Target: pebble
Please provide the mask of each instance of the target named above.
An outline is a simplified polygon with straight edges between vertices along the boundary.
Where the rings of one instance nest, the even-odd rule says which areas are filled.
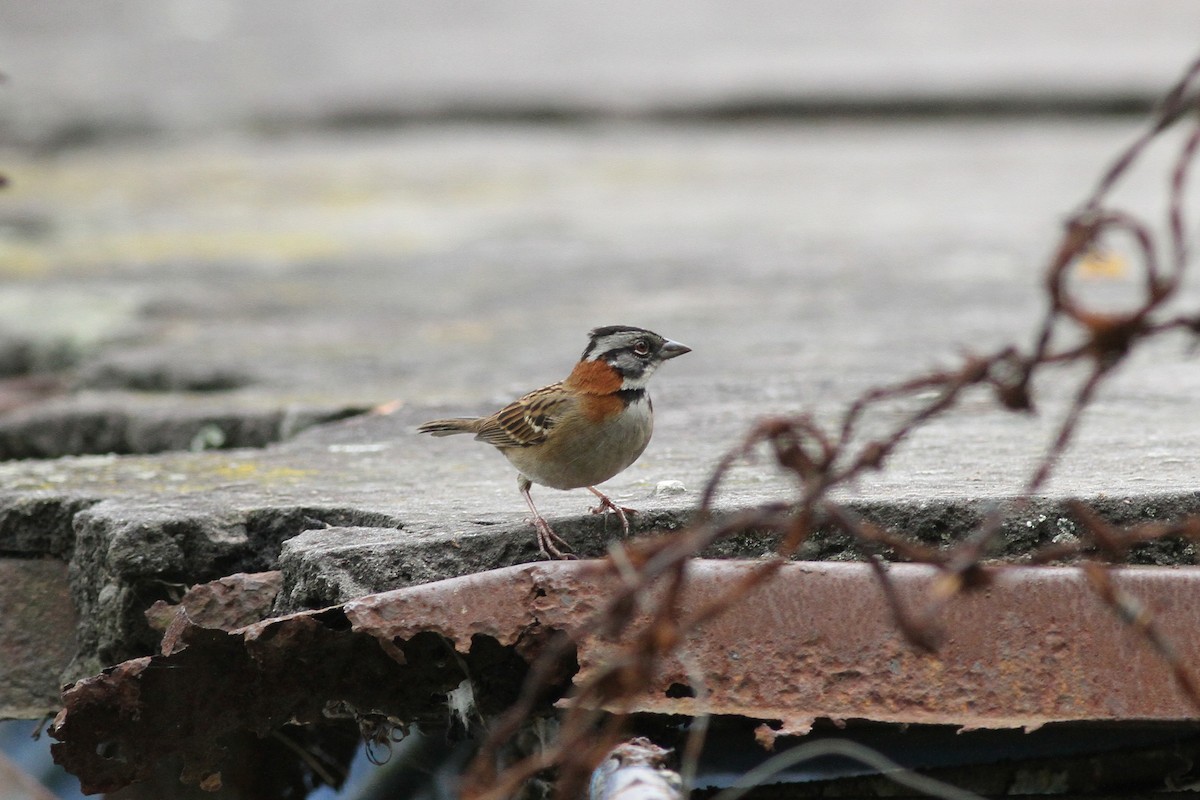
[[[684,494],[688,491],[685,486],[681,481],[675,480],[665,480],[657,483],[654,492],[654,496],[668,496]]]

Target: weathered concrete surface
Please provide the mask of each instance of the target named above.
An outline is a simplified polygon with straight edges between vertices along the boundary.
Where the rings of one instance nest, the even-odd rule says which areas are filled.
[[[366,409],[351,406],[319,407],[280,403],[276,397],[261,403],[201,397],[196,400],[176,393],[149,396],[121,391],[79,392],[23,404],[0,419],[0,459],[34,459],[94,453],[131,454],[176,450],[193,451],[218,448],[258,447],[287,438],[312,425],[350,416]]]
[[[1136,130],[1135,120],[981,123],[719,125],[435,126],[367,137],[194,142],[154,151],[119,146],[66,153],[51,161],[13,154],[4,214],[33,222],[5,233],[4,326],[15,345],[61,372],[67,392],[0,417],[11,441],[80,440],[73,432],[110,410],[120,423],[91,429],[102,451],[122,436],[200,450],[127,457],[100,455],[0,464],[0,551],[31,555],[48,551],[72,560],[72,593],[84,621],[75,676],[152,648],[156,639],[140,612],[189,583],[281,565],[287,574],[282,608],[322,605],[362,593],[532,559],[536,552],[511,470],[499,454],[472,441],[417,438],[414,425],[434,416],[483,412],[566,373],[592,325],[623,322],[649,326],[695,348],[655,377],[657,434],[641,461],[605,486],[620,502],[643,509],[638,530],[684,523],[712,466],[758,416],[810,409],[827,421],[857,392],[1010,340],[1025,343],[1042,308],[1039,273],[1061,213],[1078,201],[1106,161]],[[1179,339],[1138,354],[1102,393],[1049,495],[1106,496],[1127,519],[1156,518],[1193,509],[1200,378]],[[932,537],[952,537],[987,503],[1019,491],[1078,375],[1047,380],[1036,418],[1002,415],[982,395],[912,439],[885,473],[862,481],[857,499]],[[590,495],[539,490],[537,503],[582,554],[599,554],[617,529],[613,521],[587,515]],[[400,410],[319,426],[263,449],[213,450],[241,424],[294,435],[287,421],[345,414],[394,399]],[[788,484],[763,462],[738,466],[719,495],[722,509],[786,497]],[[1166,150],[1131,181],[1125,196],[1138,207],[1158,207]],[[1012,523],[1044,540],[1073,532],[1051,508]],[[719,554],[760,556],[770,545],[747,537]],[[1128,289],[1128,271],[1086,286],[1105,295]],[[845,557],[837,541],[814,543],[813,557]],[[1191,561],[1191,550],[1178,545],[1150,560]],[[686,494],[653,497],[663,480],[682,481]],[[900,418],[899,407],[867,424],[874,431]]]
[[[35,718],[54,713],[59,707],[59,677],[75,654],[78,619],[71,602],[66,565],[61,561],[50,559],[31,561],[22,559],[0,558],[0,666],[0,719]]]
[[[231,126],[286,127],[297,124],[368,126],[440,114],[495,117],[630,113],[733,114],[759,111],[913,107],[921,101],[986,109],[998,105],[1033,106],[1044,111],[1090,105],[1103,108],[1152,99],[1195,48],[1195,7],[1187,0],[989,3],[984,0],[858,0],[836,3],[758,0],[730,5],[713,0],[641,3],[630,0],[603,4],[518,0],[498,9],[470,3],[430,4],[376,0],[335,7],[311,0],[284,2],[64,0],[53,5],[6,0],[1,6],[0,46],[9,83],[0,94],[0,137],[54,146],[149,130],[224,130]]]
[[[109,449],[84,421],[114,416],[130,450],[238,442],[223,420],[237,414],[283,434],[312,420],[391,400],[483,408],[565,374],[589,326],[624,319],[668,332],[698,350],[657,381],[668,414],[678,391],[692,409],[753,397],[763,412],[823,404],[875,383],[956,358],[960,350],[1026,335],[1040,308],[1038,276],[1062,213],[1079,200],[1109,156],[1136,131],[1136,120],[1075,122],[654,126],[447,126],[373,137],[194,143],[149,152],[139,147],[77,152],[48,161],[13,153],[5,160],[13,185],[2,197],[4,217],[36,219],[32,234],[4,227],[3,339],[42,356],[37,364],[70,364],[71,394],[4,415],[5,438],[48,456],[56,445],[39,432],[62,430],[61,452]],[[1146,204],[1157,202],[1163,158],[1129,192]],[[1161,386],[1186,390],[1190,369],[1165,366]],[[178,430],[155,428],[165,405],[180,419]],[[206,413],[215,419],[218,437],[204,436]],[[73,438],[63,420],[73,414],[82,432]]]
[[[653,327],[695,348],[656,377],[657,434],[642,461],[606,486],[644,532],[685,524],[712,466],[760,415],[809,410],[826,422],[856,393],[1009,340],[1025,344],[1044,305],[1039,280],[1060,221],[1139,125],[1134,117],[1086,115],[1147,106],[1194,53],[1194,8],[1189,0],[1039,5],[938,2],[652,6],[518,3],[499,14],[453,6],[192,3],[0,3],[0,174],[0,507],[0,556],[53,595],[42,619],[0,636],[32,654],[31,625],[64,649],[34,663],[39,684],[7,696],[1,712],[34,715],[53,703],[53,685],[156,650],[161,637],[143,613],[157,601],[178,602],[189,585],[239,572],[280,569],[283,587],[274,611],[329,605],[363,594],[536,559],[533,536],[506,461],[474,442],[415,437],[413,427],[431,416],[483,412],[566,373],[591,325],[625,322]],[[1099,397],[1046,496],[1006,522],[1002,556],[1077,535],[1059,500],[1079,494],[1117,523],[1196,513],[1198,374],[1182,336],[1138,353]],[[999,414],[983,394],[913,438],[880,475],[866,477],[848,496],[863,514],[937,544],[954,541],[997,502],[1019,490],[1079,376],[1058,372],[1044,381],[1035,418]],[[580,555],[599,555],[618,533],[614,521],[588,515],[590,495],[537,490],[538,503]],[[724,511],[791,496],[791,487],[763,460],[737,465],[717,498]],[[1122,193],[1136,211],[1158,214],[1170,152],[1160,147]],[[1137,278],[1120,259],[1080,280],[1086,293],[1119,304]],[[1195,546],[1177,540],[1138,550],[1135,561],[1194,564]],[[771,550],[768,538],[748,534],[715,546],[706,556],[756,558]],[[845,538],[820,535],[800,555],[820,560],[860,557]],[[0,601],[0,626],[37,592],[15,579]],[[900,406],[867,421],[868,434],[901,419]],[[684,494],[655,495],[665,480],[682,482]],[[1192,280],[1179,307],[1194,308],[1200,297]],[[421,698],[443,714],[439,687]],[[362,413],[394,400],[394,414]]]
[[[607,486],[644,531],[685,524],[709,470],[760,415],[812,410],[825,421],[858,392],[1011,339],[1024,344],[1041,309],[1040,270],[1062,217],[1139,125],[1133,117],[1020,118],[1021,109],[1113,110],[1150,102],[1191,56],[1193,7],[1187,0],[1054,6],[929,3],[780,4],[659,6],[516,3],[503,14],[370,2],[335,11],[318,3],[72,3],[49,7],[0,0],[0,163],[8,184],[0,200],[0,460],[0,553],[33,561],[48,555],[63,560],[81,627],[73,677],[154,648],[157,637],[141,613],[156,600],[175,600],[187,585],[241,571],[284,569],[280,609],[322,605],[365,593],[528,560],[537,553],[511,471],[499,454],[468,441],[419,439],[411,430],[430,416],[484,412],[566,373],[592,325],[630,322],[654,328],[695,348],[656,377],[657,434],[642,460]],[[1075,532],[1054,499],[1081,493],[1119,520],[1161,518],[1194,510],[1200,377],[1178,339],[1139,353],[1100,397],[1045,501],[1008,524],[1008,552]],[[863,511],[939,542],[963,532],[990,503],[1018,491],[1072,389],[1070,374],[1047,380],[1038,418],[1000,415],[982,395],[912,439],[886,471],[854,489]],[[601,554],[617,526],[587,513],[589,494],[537,491],[537,502],[581,554]],[[737,466],[718,496],[723,510],[787,496],[790,487],[762,461]],[[930,108],[1006,111],[981,118],[838,119],[829,110]],[[1160,149],[1124,192],[1136,209],[1158,209],[1169,152]],[[752,535],[720,545],[712,555],[761,556],[771,544]],[[1129,266],[1084,288],[1107,298],[1134,283]],[[1141,555],[1146,561],[1191,562],[1191,546],[1175,543]],[[814,540],[806,557],[853,558],[843,540]],[[902,416],[898,407],[867,423],[876,432]],[[655,496],[656,484],[679,480],[684,494]],[[386,417],[362,412],[393,400],[399,409]]]

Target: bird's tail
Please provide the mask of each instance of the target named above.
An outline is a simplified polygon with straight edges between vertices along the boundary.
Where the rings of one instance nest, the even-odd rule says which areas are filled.
[[[454,418],[452,419],[442,419],[429,421],[419,426],[417,430],[420,433],[427,433],[437,437],[478,432],[481,419],[477,418]]]

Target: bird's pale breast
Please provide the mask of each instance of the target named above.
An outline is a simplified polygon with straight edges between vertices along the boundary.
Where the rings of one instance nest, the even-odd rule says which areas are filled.
[[[583,409],[573,409],[556,423],[555,429],[544,443],[526,448],[506,448],[502,451],[514,466],[534,483],[564,490],[596,485],[609,479],[630,466],[643,452],[652,435],[653,421],[648,397],[643,395],[611,419],[603,422],[583,424]]]

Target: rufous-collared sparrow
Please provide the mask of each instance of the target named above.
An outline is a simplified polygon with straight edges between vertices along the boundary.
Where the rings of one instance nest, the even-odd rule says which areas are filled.
[[[603,326],[589,332],[590,342],[569,376],[562,381],[531,392],[488,417],[432,420],[421,425],[417,431],[439,436],[473,432],[475,439],[496,446],[518,470],[518,487],[532,514],[540,552],[546,557],[569,558],[565,544],[536,509],[529,492],[532,483],[563,490],[586,487],[601,500],[594,513],[612,510],[620,519],[625,535],[629,535],[627,512],[594,487],[628,468],[642,454],[652,435],[653,407],[646,389],[649,378],[664,361],[691,351],[688,347],[642,328],[626,326]]]

